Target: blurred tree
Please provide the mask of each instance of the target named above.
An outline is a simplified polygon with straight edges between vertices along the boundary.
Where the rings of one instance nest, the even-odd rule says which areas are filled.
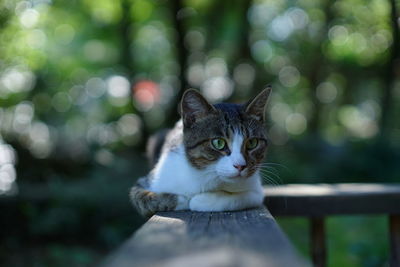
[[[270,181],[282,178],[286,182],[398,182],[400,173],[399,161],[400,131],[400,88],[398,68],[400,48],[398,3],[394,0],[284,1],[266,0],[222,1],[200,0],[103,0],[95,1],[1,0],[0,8],[0,195],[19,192],[11,184],[20,186],[19,196],[26,201],[18,205],[19,217],[32,224],[20,227],[26,235],[59,235],[65,225],[60,219],[65,211],[68,228],[77,230],[76,221],[99,218],[99,226],[93,228],[104,244],[116,242],[132,229],[123,228],[117,217],[128,213],[127,188],[138,176],[146,172],[143,155],[147,137],[158,129],[171,126],[179,117],[176,107],[185,89],[192,87],[199,89],[211,102],[226,101],[242,102],[248,99],[268,84],[272,84],[274,91],[269,107],[268,134],[272,144],[268,160],[285,166],[277,165],[276,174],[265,178]],[[119,203],[115,208],[122,212],[114,217],[94,217],[95,211],[114,202]],[[76,196],[87,204],[81,206],[73,204],[74,209],[65,208],[75,196],[74,192],[82,192]],[[94,188],[104,188],[99,195],[87,193]],[[47,199],[39,205],[31,205],[38,199]],[[118,189],[107,194],[108,187]],[[133,224],[138,225],[138,219],[131,218]],[[49,226],[49,232],[40,232]]]

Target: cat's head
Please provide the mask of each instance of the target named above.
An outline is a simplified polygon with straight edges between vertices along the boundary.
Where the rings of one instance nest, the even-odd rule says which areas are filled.
[[[232,181],[238,178],[245,178],[254,174],[258,168],[264,157],[267,146],[267,140],[264,127],[264,114],[267,101],[271,91],[270,86],[244,105],[223,103],[212,105],[198,92],[192,89],[185,92],[181,102],[181,112],[184,129],[184,145],[187,156],[192,165],[199,169],[206,169],[214,173],[224,181]]]

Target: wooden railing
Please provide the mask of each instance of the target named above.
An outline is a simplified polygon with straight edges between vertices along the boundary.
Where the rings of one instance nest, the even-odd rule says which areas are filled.
[[[319,267],[326,266],[327,257],[326,246],[325,223],[325,217],[335,215],[351,215],[384,214],[389,215],[389,236],[391,251],[390,266],[395,267],[400,267],[400,185],[396,184],[332,184],[306,185],[299,184],[271,187],[265,188],[265,203],[273,216],[302,216],[310,218],[310,230],[311,252],[314,265]]]
[[[337,184],[335,185],[289,185],[274,187],[269,187],[265,189],[266,196],[265,203],[271,213],[265,208],[232,212],[161,212],[154,216],[141,228],[119,249],[106,259],[103,265],[107,267],[146,266],[196,267],[201,266],[244,266],[248,267],[265,266],[307,266],[312,265],[299,256],[271,215],[278,216],[305,216],[310,218],[311,231],[312,257],[314,266],[326,266],[326,243],[324,218],[329,215],[352,214],[386,214],[390,217],[391,267],[399,266],[400,252],[400,185],[364,184]]]
[[[273,267],[292,266],[310,266],[307,262],[298,255],[267,209],[261,208],[250,210],[231,212],[161,212],[154,216],[141,228],[118,250],[105,261],[103,266],[112,267],[150,266],[155,267],[159,266],[178,267],[208,267],[217,266],[260,267],[269,266]]]

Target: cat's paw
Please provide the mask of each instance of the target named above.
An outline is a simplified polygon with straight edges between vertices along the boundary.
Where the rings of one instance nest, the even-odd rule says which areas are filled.
[[[191,211],[218,211],[222,208],[219,207],[221,203],[218,203],[218,199],[212,194],[208,193],[203,193],[201,194],[195,195],[190,201],[189,206]]]
[[[189,206],[190,198],[186,196],[182,195],[177,195],[177,207],[176,205],[175,210],[188,210],[189,208]]]

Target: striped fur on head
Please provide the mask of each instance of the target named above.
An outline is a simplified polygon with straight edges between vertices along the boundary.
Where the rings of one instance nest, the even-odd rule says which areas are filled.
[[[187,156],[192,165],[199,169],[204,168],[217,161],[222,157],[230,155],[232,149],[231,145],[235,134],[240,134],[243,138],[241,153],[245,159],[248,170],[246,176],[252,175],[257,169],[257,165],[262,162],[267,146],[267,140],[264,127],[264,111],[267,100],[271,90],[268,88],[246,104],[241,105],[237,104],[228,104],[224,103],[213,105],[209,104],[200,93],[194,90],[189,90],[184,94],[181,105],[182,118],[184,126],[184,135],[183,139]],[[219,150],[214,148],[211,141],[216,138],[222,138],[226,141],[227,145],[224,149]],[[253,149],[246,149],[246,142],[253,138],[257,138],[259,144]]]

